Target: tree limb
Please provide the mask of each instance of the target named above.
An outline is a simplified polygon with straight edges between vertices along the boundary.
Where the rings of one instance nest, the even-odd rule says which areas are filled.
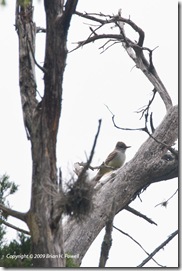
[[[152,113],[151,112],[150,118],[150,122],[152,133],[149,130],[147,126],[148,118],[148,112],[149,108],[147,105],[147,109],[143,109],[137,112],[141,112],[147,110],[147,113],[145,115],[145,125],[144,127],[136,128],[130,128],[118,126],[115,121],[115,116],[112,112],[107,105],[105,105],[111,114],[112,116],[112,120],[114,127],[116,127],[118,129],[132,131],[143,131],[145,132],[153,139],[158,143],[162,145],[166,148],[173,154],[175,159],[178,160],[178,150],[173,149],[172,147],[167,145],[164,141],[159,141],[155,136],[154,138],[153,134],[155,130],[153,126],[152,115]],[[149,104],[151,104],[151,101],[149,101]],[[172,157],[171,159],[173,159]]]
[[[67,31],[69,27],[72,16],[75,12],[76,7],[78,2],[78,0],[67,0],[65,6],[64,14],[63,17],[65,30]]]
[[[126,210],[134,214],[135,215],[136,215],[142,218],[148,222],[152,224],[155,224],[157,227],[157,223],[156,223],[151,219],[141,213],[134,209],[129,206],[125,207],[125,209]]]
[[[105,185],[100,186],[100,189],[95,189],[95,195],[94,193],[93,203],[95,207],[92,213],[87,217],[86,217],[81,226],[73,220],[68,219],[64,226],[64,233],[65,251],[69,251],[73,254],[79,254],[80,255],[79,259],[76,259],[77,264],[81,263],[83,257],[93,241],[105,225],[108,219],[107,214],[112,205],[113,199],[115,197],[116,207],[116,213],[124,209],[136,196],[144,188],[155,182],[170,179],[178,176],[178,162],[174,159],[170,161],[162,159],[167,150],[164,146],[158,143],[153,139],[149,137],[141,146],[131,161],[125,164],[122,168],[118,170],[114,177],[112,175]],[[159,141],[162,140],[168,145],[172,145],[178,136],[178,107],[174,106],[169,111],[159,126],[155,130],[154,135]],[[76,240],[80,240],[79,244]]]
[[[10,223],[9,223],[6,221],[2,219],[0,219],[0,223],[1,223],[11,228],[23,233],[26,234],[30,235],[30,232],[29,232],[25,230],[15,226]]]
[[[143,247],[139,242],[135,240],[132,236],[125,232],[121,230],[115,226],[113,224],[113,228],[120,232],[121,233],[127,236],[128,237],[138,245],[147,255],[150,255]],[[161,266],[155,259],[151,258],[157,265]]]
[[[178,230],[177,230],[171,234],[167,239],[152,252],[141,264],[136,267],[143,267],[156,253],[166,245],[178,234]]]
[[[110,249],[112,245],[112,237],[113,221],[115,214],[115,204],[113,200],[112,210],[111,208],[111,210],[108,221],[107,221],[105,229],[105,233],[101,248],[101,251],[99,263],[99,267],[101,268],[105,267],[108,257]]]
[[[108,38],[106,39],[114,38],[119,41],[122,42],[123,46],[128,54],[136,64],[136,67],[140,69],[152,84],[161,97],[165,105],[167,112],[172,105],[172,101],[164,85],[158,75],[156,71],[153,63],[152,54],[154,50],[144,47],[142,47],[144,42],[144,31],[133,22],[130,18],[128,19],[124,18],[119,15],[115,16],[105,15],[105,19],[103,20],[104,14],[94,14],[97,16],[92,16],[87,13],[74,12],[78,15],[87,19],[98,22],[102,25],[113,23],[118,26],[120,31],[120,35],[115,35],[115,37],[110,34],[95,34],[91,36],[84,41],[77,43],[79,44],[77,48],[81,46],[89,43],[99,39]],[[124,31],[124,27],[120,28],[120,22],[125,23],[131,26],[133,30],[134,30],[139,34],[139,38],[138,43],[132,41],[125,35]],[[149,62],[145,57],[143,51],[146,50],[149,52]],[[92,30],[92,34],[94,33]]]
[[[32,9],[33,11],[32,1],[29,1],[29,5],[25,7],[20,4],[20,1],[16,1],[16,26],[17,32],[19,39],[19,57],[20,55],[19,64],[19,80],[21,99],[25,129],[27,134],[27,138],[30,139],[32,135],[33,121],[38,103],[38,101],[36,98],[36,93],[37,89],[35,73],[35,58],[34,60],[35,52],[35,46],[36,26],[33,22],[33,14]]]
[[[25,222],[26,222],[26,217],[27,213],[25,213],[19,212],[7,207],[0,203],[0,210],[2,210],[2,211],[5,215],[6,217],[10,215],[11,216],[21,220]]]
[[[70,51],[71,52],[72,52],[85,45],[95,41],[97,40],[109,38],[109,39],[113,39],[120,40],[120,42],[123,41],[123,36],[118,34],[99,34],[101,35],[90,36],[85,40],[77,42],[78,46]]]

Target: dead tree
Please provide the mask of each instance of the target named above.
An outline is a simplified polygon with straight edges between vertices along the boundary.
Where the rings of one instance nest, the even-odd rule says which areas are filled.
[[[143,30],[139,27],[129,18],[122,18],[120,10],[116,16],[105,15],[101,13],[97,14],[92,14],[76,12],[77,15],[92,22],[97,22],[97,27],[90,26],[91,33],[85,40],[79,41],[77,46],[74,50],[98,40],[107,40],[101,48],[105,50],[117,43],[121,43],[128,54],[136,64],[136,68],[140,69],[152,84],[154,87],[154,97],[156,92],[158,92],[166,107],[166,114],[163,120],[154,132],[152,117],[150,114],[150,130],[147,126],[149,118],[149,109],[153,99],[149,103],[142,113],[145,118],[145,127],[137,129],[148,133],[149,137],[139,149],[133,159],[124,166],[102,186],[95,186],[94,203],[95,208],[93,213],[80,225],[73,221],[68,221],[64,226],[65,250],[69,251],[73,254],[79,253],[80,257],[75,261],[79,264],[93,241],[104,226],[106,226],[108,221],[114,198],[115,204],[115,215],[121,211],[144,189],[152,183],[171,179],[178,176],[178,158],[177,151],[170,147],[175,143],[178,136],[178,107],[173,105],[169,94],[157,73],[153,63],[153,50],[143,46],[145,34]],[[107,24],[118,27],[119,34],[100,34],[96,32]],[[129,39],[125,33],[124,24],[128,24],[131,28],[137,32],[139,37],[137,42]],[[112,117],[113,123],[117,128],[127,130],[133,129],[119,127],[115,124],[114,115]],[[166,152],[171,151],[171,159],[167,159]],[[149,56],[147,60],[143,51],[147,51]]]
[[[38,64],[35,58],[35,40],[38,29],[33,21],[33,9],[32,0],[26,1],[22,1],[16,0],[16,19],[15,26],[17,31],[19,42],[19,81],[23,115],[25,128],[27,133],[27,136],[31,143],[32,163],[32,186],[30,210],[26,213],[13,212],[9,209],[4,210],[6,213],[22,220],[28,225],[30,231],[32,242],[32,253],[38,257],[33,257],[33,264],[37,267],[60,267],[65,266],[65,260],[62,256],[64,253],[62,223],[61,219],[61,210],[55,224],[54,217],[54,210],[55,208],[54,197],[51,193],[47,193],[46,187],[56,187],[58,183],[57,167],[56,160],[56,147],[57,135],[61,110],[63,76],[66,62],[67,52],[67,35],[72,15],[75,11],[78,0],[68,0],[64,6],[64,0],[45,0],[44,5],[46,16],[46,41],[45,58],[43,68]],[[41,69],[44,75],[44,95],[39,102],[35,74],[35,64]],[[59,255],[56,257],[46,257],[46,255]]]
[[[44,0],[44,4],[46,16],[46,29],[37,28],[33,20],[33,11],[32,0],[26,1],[17,0],[16,7],[16,20],[15,24],[19,41],[19,81],[24,123],[27,136],[31,143],[32,163],[32,184],[30,208],[28,212],[22,213],[11,209],[1,204],[0,208],[5,216],[12,216],[23,221],[28,225],[32,241],[32,253],[39,256],[33,258],[33,267],[65,267],[65,253],[79,256],[73,261],[79,265],[91,244],[110,219],[109,214],[113,216],[123,210],[141,191],[152,183],[171,179],[178,176],[178,165],[177,152],[171,148],[178,136],[178,107],[172,105],[171,99],[164,85],[160,79],[153,64],[153,50],[144,47],[144,32],[132,20],[123,18],[119,12],[117,16],[108,16],[101,14],[84,14],[75,11],[78,0],[67,0],[65,4],[63,0]],[[140,69],[152,84],[161,97],[166,107],[166,115],[161,123],[150,135],[140,148],[132,160],[124,166],[102,186],[98,184],[94,187],[92,202],[94,209],[87,215],[81,223],[71,217],[62,226],[62,215],[64,211],[62,203],[66,197],[58,183],[58,179],[56,159],[56,145],[59,122],[61,112],[62,90],[62,85],[67,53],[67,36],[71,19],[74,13],[82,17],[99,23],[99,28],[107,24],[113,24],[120,30],[118,35],[109,34],[98,35],[96,29],[90,28],[91,32],[90,36],[83,41],[79,42],[77,48],[100,39],[106,39],[121,43],[135,63],[136,67]],[[35,43],[36,35],[39,31],[46,32],[46,44],[44,65],[40,66],[37,62],[35,56]],[[42,70],[44,77],[44,93],[42,98],[38,97],[38,93],[35,76],[35,66]],[[124,32],[124,23],[130,25],[139,35],[138,42],[130,40]],[[91,161],[92,154],[82,174],[83,180],[79,175],[78,182],[83,183],[84,175]],[[171,151],[171,159],[165,159],[167,151]],[[144,55],[144,50],[149,53],[148,61]],[[114,215],[112,208],[114,199]],[[46,257],[46,255],[53,255],[53,257]]]

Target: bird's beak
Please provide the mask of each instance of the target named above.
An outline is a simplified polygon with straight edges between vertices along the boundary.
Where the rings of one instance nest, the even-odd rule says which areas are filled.
[[[132,146],[126,146],[126,148],[130,148]]]

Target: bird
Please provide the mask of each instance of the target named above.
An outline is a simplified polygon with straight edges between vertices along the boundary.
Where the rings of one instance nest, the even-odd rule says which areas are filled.
[[[126,157],[125,153],[126,149],[132,147],[130,146],[126,146],[126,144],[120,141],[116,143],[116,145],[114,150],[109,154],[105,161],[106,162],[103,162],[97,174],[94,179],[94,181],[99,181],[102,177],[105,174],[111,171],[115,170],[119,168],[124,164]]]

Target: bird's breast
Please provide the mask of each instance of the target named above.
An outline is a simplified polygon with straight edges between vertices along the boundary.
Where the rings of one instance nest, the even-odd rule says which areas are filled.
[[[108,163],[108,165],[112,167],[117,169],[118,168],[119,168],[124,164],[126,156],[125,157],[125,153],[119,152],[115,155],[115,156],[113,160]]]

